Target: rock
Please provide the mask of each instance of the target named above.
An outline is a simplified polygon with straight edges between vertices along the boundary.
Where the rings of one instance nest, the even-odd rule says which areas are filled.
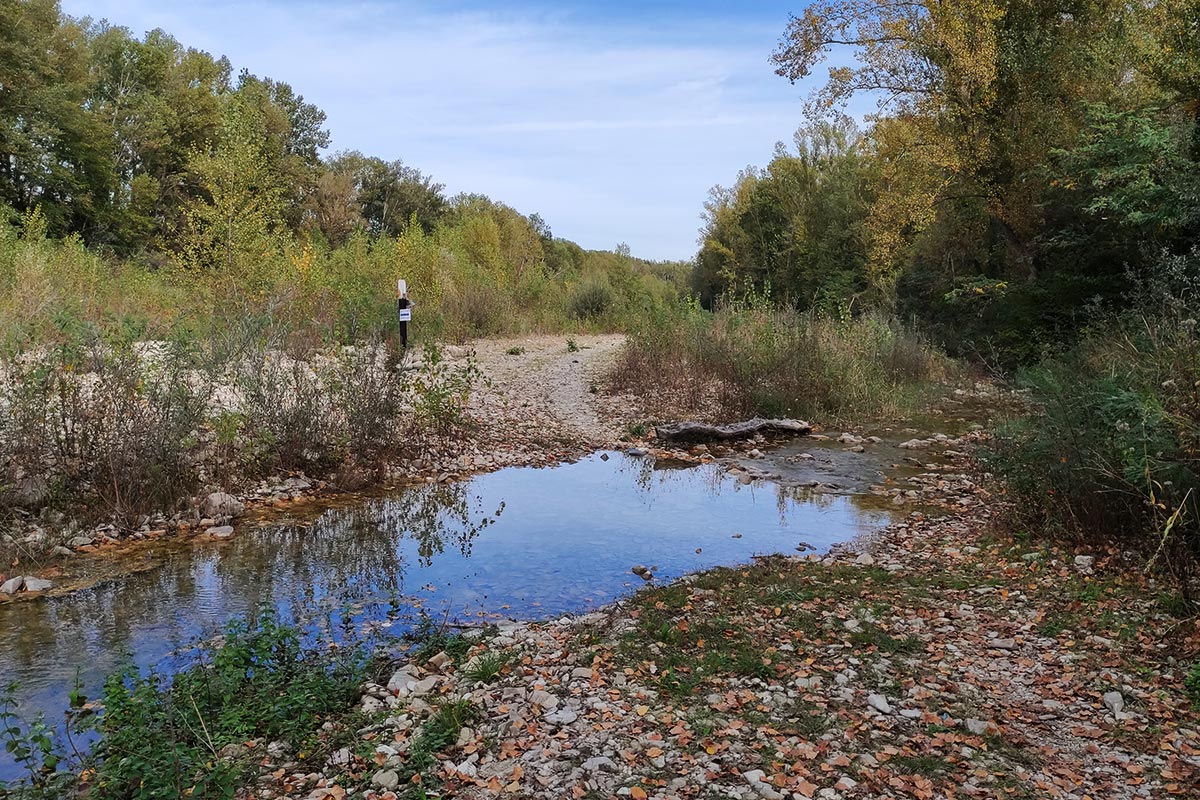
[[[966,719],[964,723],[969,732],[975,735],[983,735],[987,733],[989,727],[989,723],[985,721],[976,719]]]
[[[69,557],[75,555],[74,551],[67,547],[61,546],[57,546],[52,550],[52,554],[62,557]]]
[[[388,791],[394,790],[399,786],[400,780],[399,776],[397,772],[389,769],[390,770],[382,770],[376,773],[372,778],[372,784]]]
[[[861,443],[864,439],[846,431],[840,435],[837,440],[839,443],[846,444],[857,445]]]
[[[666,425],[656,426],[655,432],[658,439],[664,441],[688,441],[697,442],[711,440],[729,440],[749,438],[760,432],[771,432],[803,436],[811,432],[812,428],[810,424],[799,420],[754,418],[743,422],[727,425],[713,425],[697,422],[682,422]]]
[[[611,772],[617,772],[617,765],[609,758],[605,756],[598,756],[590,758],[583,762],[582,768],[585,772],[594,773],[604,770]]]
[[[900,443],[899,447],[903,449],[919,449],[928,447],[932,444],[932,440],[913,439]]]
[[[882,714],[892,714],[892,708],[884,695],[876,694],[869,694],[867,700],[868,704]]]
[[[1123,710],[1125,706],[1125,702],[1122,694],[1118,691],[1111,691],[1103,694],[1103,702],[1106,708],[1115,715],[1120,714]]]
[[[557,708],[560,702],[558,697],[543,690],[535,690],[529,694],[529,701],[539,706],[544,709],[552,710]]]
[[[866,448],[862,445],[856,445],[849,448],[849,452],[860,453],[864,453]]]
[[[451,663],[451,658],[445,651],[441,651],[429,659],[429,665],[440,671],[442,670]]]
[[[1005,639],[995,639],[990,642],[990,646],[996,649],[1010,651],[1016,649],[1016,641],[1010,637]]]
[[[821,685],[822,679],[818,676],[814,676],[810,677],[804,677],[798,678],[793,682],[799,689],[808,691],[815,689]]]
[[[201,505],[201,513],[204,517],[213,518],[229,518],[241,515],[244,511],[244,504],[234,496],[224,492],[213,492],[206,497]]]
[[[859,555],[855,560],[855,564],[863,566],[874,566],[875,561],[871,554],[864,552]]]
[[[361,700],[361,709],[363,714],[370,715],[382,710],[385,706],[383,702],[376,698],[369,695],[364,695]]]
[[[591,679],[593,671],[590,667],[578,667],[573,669],[571,674],[573,678]]]
[[[768,800],[783,800],[784,796],[768,783],[765,782],[765,771],[758,769],[745,772],[741,775],[749,786],[757,793]]]
[[[551,711],[543,715],[543,720],[550,724],[561,726],[569,725],[578,719],[577,713],[567,708]]]
[[[637,576],[645,578],[649,571],[645,566],[640,565],[636,565],[631,568],[631,572]]]
[[[0,593],[12,595],[19,591],[24,586],[25,578],[22,576],[15,576],[0,584]]]
[[[230,760],[236,759],[244,755],[249,750],[245,745],[237,743],[232,743],[224,746],[218,752],[219,757]]]
[[[409,687],[412,697],[422,697],[431,693],[436,687],[440,681],[436,675],[419,681],[412,682]]]
[[[626,449],[625,454],[634,457],[645,457],[648,453],[647,449],[636,447]]]
[[[67,546],[74,548],[85,547],[93,545],[94,541],[93,538],[85,535],[80,535],[74,537],[67,542]]]
[[[227,526],[218,526],[209,528],[205,533],[214,539],[225,540],[232,538],[234,534],[234,528],[231,526],[225,525]]]
[[[30,592],[45,591],[50,589],[53,585],[52,581],[29,576],[24,576],[24,585],[25,591]]]
[[[1095,556],[1083,555],[1079,555],[1074,558],[1074,565],[1077,570],[1084,574],[1091,574],[1095,560]]]
[[[327,761],[328,764],[335,767],[348,765],[353,761],[353,756],[349,748],[341,748],[330,755]]]
[[[412,665],[405,665],[393,673],[386,686],[387,690],[394,693],[408,693],[409,684],[415,682],[417,678],[413,671]]]

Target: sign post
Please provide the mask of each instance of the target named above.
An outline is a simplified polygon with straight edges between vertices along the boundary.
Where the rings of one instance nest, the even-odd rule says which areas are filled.
[[[397,306],[401,344],[404,349],[407,349],[408,343],[408,325],[412,318],[412,304],[407,295],[407,284],[405,279],[397,279]]]

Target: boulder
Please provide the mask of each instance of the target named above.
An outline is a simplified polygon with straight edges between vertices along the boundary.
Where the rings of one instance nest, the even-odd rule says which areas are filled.
[[[215,539],[223,540],[231,538],[234,534],[234,527],[226,525],[209,528],[206,532],[208,535]]]
[[[0,586],[0,593],[12,595],[19,591],[24,586],[25,578],[22,576],[15,576],[3,582]]]
[[[33,592],[49,590],[53,585],[52,581],[29,576],[24,576],[24,587],[26,591]]]
[[[245,509],[244,504],[234,496],[224,492],[213,492],[206,497],[201,505],[200,512],[205,518],[229,518],[241,515]]]
[[[750,438],[759,433],[776,433],[800,436],[809,434],[813,427],[807,422],[789,419],[769,419],[755,418],[747,421],[725,425],[715,425],[698,422],[687,421],[657,426],[655,432],[658,439],[664,441],[689,442],[700,442],[714,440],[733,440]]]

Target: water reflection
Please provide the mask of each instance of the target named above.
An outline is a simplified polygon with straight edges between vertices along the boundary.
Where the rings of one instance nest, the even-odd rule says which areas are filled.
[[[128,664],[172,671],[184,663],[187,645],[216,632],[229,620],[270,606],[330,630],[346,622],[401,632],[415,611],[465,620],[501,616],[530,618],[585,610],[607,603],[642,583],[629,572],[633,564],[655,565],[662,580],[714,565],[744,561],[754,554],[792,551],[801,539],[822,549],[880,525],[885,515],[856,506],[853,498],[737,483],[716,467],[665,469],[649,460],[613,455],[548,469],[507,469],[462,483],[423,486],[347,508],[329,509],[310,522],[241,530],[227,543],[166,543],[153,548],[159,567],[66,596],[0,605],[0,675],[20,682],[21,709],[59,716],[77,672],[92,694],[104,675]],[[12,768],[0,755],[0,780]]]

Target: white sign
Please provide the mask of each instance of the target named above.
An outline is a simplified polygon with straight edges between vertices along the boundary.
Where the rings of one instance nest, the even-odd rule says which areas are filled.
[[[411,308],[399,309],[399,321],[403,322],[407,322],[411,321],[412,313]]]
[[[406,280],[402,279],[398,279],[397,286],[398,296],[403,296],[406,294],[407,290]]]

